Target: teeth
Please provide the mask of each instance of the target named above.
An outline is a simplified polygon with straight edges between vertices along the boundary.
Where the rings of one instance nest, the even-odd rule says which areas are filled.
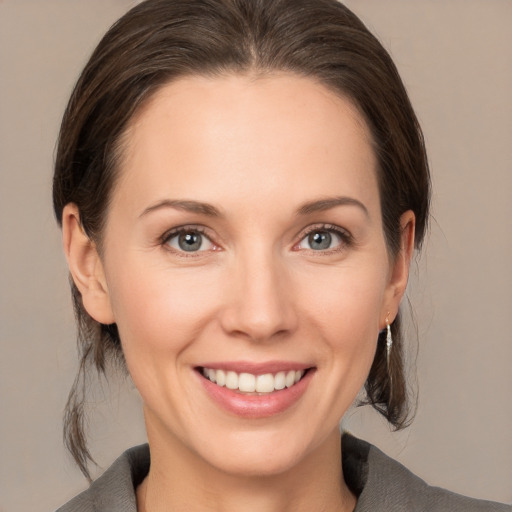
[[[301,380],[305,372],[302,370],[295,371],[291,370],[287,372],[283,371],[273,374],[269,373],[261,375],[255,375],[248,373],[238,373],[231,371],[217,370],[206,368],[202,368],[202,374],[212,382],[220,386],[225,386],[229,389],[233,390],[237,390],[243,393],[270,393],[276,390],[281,390],[292,386]]]
[[[226,373],[222,370],[217,370],[216,373],[216,383],[221,387],[225,385],[226,381]]]
[[[254,392],[256,389],[256,378],[254,375],[247,373],[240,373],[238,380],[238,389],[242,392]]]
[[[295,382],[295,372],[293,371],[288,371],[285,378],[285,384],[287,388],[291,387]]]
[[[280,390],[285,388],[286,386],[286,375],[284,371],[277,373],[274,378],[274,387],[276,390]]]
[[[265,374],[257,376],[256,381],[256,391],[262,393],[269,393],[275,390],[275,377],[271,374]]]
[[[238,389],[239,382],[238,375],[238,374],[232,371],[228,371],[226,374],[226,380],[225,384],[228,389],[232,389],[233,390]]]

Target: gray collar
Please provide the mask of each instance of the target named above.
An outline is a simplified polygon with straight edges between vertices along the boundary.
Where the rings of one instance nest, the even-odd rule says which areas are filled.
[[[377,448],[348,434],[342,436],[343,471],[345,480],[358,499],[355,512],[502,512],[512,512],[512,508],[506,505],[467,498],[439,488],[429,486],[422,480],[414,475],[403,466],[387,456]],[[120,456],[104,474],[91,484],[90,488],[60,508],[57,512],[137,512],[135,490],[148,473],[150,464],[149,446],[145,444],[130,449]]]

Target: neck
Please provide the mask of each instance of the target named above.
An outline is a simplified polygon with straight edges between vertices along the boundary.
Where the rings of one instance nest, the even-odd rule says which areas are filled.
[[[226,473],[212,466],[179,443],[165,444],[148,428],[148,436],[151,452],[151,468],[147,477],[137,490],[137,511],[142,512],[185,511],[191,510],[209,512],[229,512],[243,510],[247,512],[278,512],[327,511],[348,512],[354,510],[356,499],[346,485],[343,478],[341,462],[341,442],[339,432],[333,432],[323,444],[290,469],[275,475],[243,475]]]

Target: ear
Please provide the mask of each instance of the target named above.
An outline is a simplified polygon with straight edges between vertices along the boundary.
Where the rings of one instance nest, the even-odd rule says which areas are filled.
[[[401,232],[400,249],[390,267],[390,278],[385,293],[385,297],[381,314],[381,330],[386,326],[386,319],[392,323],[398,312],[399,306],[406,289],[408,280],[410,264],[414,250],[415,220],[415,215],[410,209],[400,216],[400,226]]]
[[[62,224],[63,248],[72,278],[81,295],[84,308],[93,319],[102,324],[111,324],[115,322],[111,306],[103,265],[95,245],[85,233],[81,225],[79,211],[75,204],[70,203],[65,206],[63,211]]]

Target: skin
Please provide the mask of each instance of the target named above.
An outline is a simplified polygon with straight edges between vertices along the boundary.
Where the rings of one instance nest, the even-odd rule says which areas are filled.
[[[78,208],[70,203],[64,210],[64,246],[72,274],[89,314],[101,323],[117,322],[129,371],[143,399],[152,462],[150,474],[138,489],[139,510],[209,510],[228,511],[353,510],[356,500],[343,481],[338,423],[365,382],[374,357],[379,331],[395,318],[406,284],[413,246],[414,216],[410,210],[401,216],[402,246],[398,256],[390,258],[383,233],[375,156],[366,124],[352,103],[309,79],[287,74],[265,76],[185,77],[163,87],[133,119],[127,131],[119,178],[112,196],[100,254],[80,228]],[[204,390],[196,367],[207,361],[270,361],[299,361],[314,369],[306,390],[296,403],[281,413],[258,419],[240,417],[219,407]],[[204,231],[203,247],[194,253],[181,251],[177,238],[164,237],[172,228],[183,227]],[[161,201],[198,201],[213,206],[218,214],[171,206]],[[331,234],[332,242],[326,250],[311,246],[310,229]],[[319,201],[342,197],[346,200],[319,208]]]

